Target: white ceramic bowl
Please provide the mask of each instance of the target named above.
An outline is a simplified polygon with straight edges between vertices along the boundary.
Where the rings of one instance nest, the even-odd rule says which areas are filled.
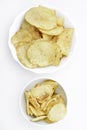
[[[44,78],[38,78],[31,81],[27,84],[25,85],[21,92],[21,94],[19,100],[20,109],[23,116],[28,122],[29,124],[36,125],[48,125],[48,122],[47,124],[45,121],[34,122],[30,121],[31,117],[26,114],[26,104],[24,94],[25,91],[30,89],[34,87],[36,84],[46,80],[48,80],[51,78],[46,78],[42,77]],[[61,93],[61,94],[63,97],[65,101],[66,107],[67,105],[67,97],[65,92],[62,86],[58,83],[59,85],[59,87],[57,91],[55,92],[57,93]],[[63,121],[63,118],[61,121],[55,123],[58,123],[59,123]],[[50,80],[52,80],[56,81],[57,82],[59,81],[57,81],[53,79]],[[51,124],[49,124],[50,125],[55,124],[53,123]]]
[[[29,10],[29,7],[28,9],[24,11],[16,17],[11,27],[10,26],[9,35],[9,39],[8,44],[9,42],[9,47],[13,56],[13,57],[24,69],[37,73],[48,73],[56,71],[65,66],[67,63],[71,58],[75,47],[76,41],[76,36],[74,31],[74,34],[71,47],[70,49],[70,53],[69,53],[68,57],[62,59],[60,65],[55,67],[56,66],[52,66],[41,68],[36,68],[34,69],[28,68],[21,64],[17,57],[15,48],[13,46],[11,43],[11,38],[19,28],[21,23],[22,23],[23,19],[24,19],[24,15],[27,10]],[[56,10],[56,11],[58,15],[59,16],[60,16],[64,17],[65,23],[65,27],[69,27],[74,28],[74,27],[70,21],[70,20],[67,16],[66,14],[62,13],[62,11]]]

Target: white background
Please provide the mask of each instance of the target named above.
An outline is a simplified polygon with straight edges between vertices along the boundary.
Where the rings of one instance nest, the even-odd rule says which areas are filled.
[[[33,0],[0,0],[0,130],[14,130],[18,129],[23,130],[37,130],[35,129],[42,130],[47,129],[49,130],[54,129],[65,130],[76,129],[83,130],[87,130],[87,78],[87,26],[87,5],[86,0]],[[15,62],[15,61],[12,56],[8,47],[8,39],[9,29],[16,16],[24,10],[29,7],[33,5],[33,6],[36,4],[52,5],[53,8],[56,7],[66,13],[71,17],[73,23],[74,23],[77,34],[77,38],[78,42],[76,44],[76,48],[73,56],[70,62],[62,69],[54,73],[41,75],[30,72],[21,68],[19,64]],[[51,78],[54,78],[62,84],[66,91],[68,100],[68,110],[67,115],[63,121],[63,122],[55,124],[51,126],[44,125],[42,126],[33,126],[26,121],[22,115],[20,111],[19,104],[19,99],[20,93],[25,84],[30,81],[30,80],[38,77],[42,77],[43,76],[47,76]]]

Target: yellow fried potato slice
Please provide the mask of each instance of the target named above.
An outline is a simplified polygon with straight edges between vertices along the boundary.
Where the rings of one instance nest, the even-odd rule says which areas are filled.
[[[24,44],[23,42],[23,45],[18,46],[16,49],[17,56],[19,60],[23,65],[27,67],[32,68],[36,67],[36,65],[31,64],[31,63],[27,57],[27,53],[26,55],[27,50],[30,45],[31,44],[25,44],[27,43]]]
[[[20,28],[21,29],[26,30],[32,35],[32,39],[35,40],[42,38],[41,37],[41,35],[38,29],[30,24],[26,21],[24,20],[21,25]]]
[[[60,53],[61,55],[60,50],[56,44],[52,44],[50,41],[46,41],[46,40],[41,39],[39,40],[34,41],[32,45],[28,48],[27,52],[27,56],[31,63],[34,64],[35,64],[40,67],[44,67],[52,65],[55,65],[59,63],[60,59]],[[55,63],[55,62],[57,58],[58,63]],[[59,61],[58,59],[59,57]]]
[[[63,119],[66,114],[66,107],[63,103],[59,103],[55,105],[51,108],[51,109],[48,114],[48,118],[50,121],[51,122],[56,122],[62,119]]]
[[[48,117],[46,116],[39,116],[41,117],[37,117],[30,120],[34,122],[40,121]]]
[[[26,30],[21,29],[19,30],[12,36],[11,41],[15,48],[17,45],[19,44],[17,43],[23,42],[30,43],[32,39],[32,35]]]
[[[50,30],[39,29],[40,31],[41,32],[45,34],[47,34],[53,36],[59,35],[63,32],[64,28],[61,26],[57,26],[57,27]]]
[[[46,81],[42,82],[43,85],[50,86],[54,91],[55,93],[55,91],[58,87],[59,86],[57,82],[53,80],[44,80]]]
[[[39,84],[38,83],[36,87],[32,88],[30,92],[32,97],[36,98],[39,103],[43,103],[44,101],[49,100],[55,91],[58,87],[58,86],[57,82],[56,82],[52,80],[45,80],[47,81],[43,81],[43,82]]]
[[[72,40],[74,29],[72,28],[65,28],[63,32],[59,35],[57,41],[57,45],[60,47],[62,55],[66,56],[70,53],[69,52],[71,46]]]
[[[37,6],[39,7],[34,7],[29,10],[25,13],[25,20],[32,25],[36,26],[35,27],[47,30],[51,29],[56,27],[57,24],[56,15],[55,11],[51,9],[41,6]]]
[[[57,17],[57,25],[60,26],[64,26],[64,18],[62,17]]]
[[[25,20],[23,20],[22,25],[21,23],[20,29],[22,29],[26,30],[30,32],[30,31],[34,31],[35,29],[35,27],[30,24]]]

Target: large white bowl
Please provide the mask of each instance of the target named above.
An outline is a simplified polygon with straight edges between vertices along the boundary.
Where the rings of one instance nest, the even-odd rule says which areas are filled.
[[[71,58],[75,47],[76,41],[76,36],[74,31],[74,35],[73,38],[72,43],[68,57],[62,59],[60,65],[55,67],[56,66],[52,66],[41,68],[36,68],[34,69],[28,68],[21,64],[17,57],[15,48],[13,46],[11,43],[11,38],[19,28],[21,23],[22,23],[23,19],[24,19],[24,15],[27,10],[29,10],[29,7],[28,9],[24,11],[16,17],[11,27],[10,26],[9,35],[9,42],[8,40],[9,47],[13,56],[13,57],[21,66],[22,67],[27,70],[37,73],[48,73],[56,71],[65,66],[67,63]],[[62,11],[56,10],[56,11],[58,15],[59,16],[60,16],[64,17],[65,23],[65,27],[69,27],[74,28],[74,27],[70,20],[67,16],[66,14],[62,13]]]
[[[54,79],[47,78],[45,77],[41,77],[43,78],[38,78],[30,81],[30,82],[25,85],[21,92],[19,100],[19,105],[21,112],[23,116],[28,122],[29,124],[36,125],[47,125],[49,124],[44,121],[34,122],[30,121],[31,117],[26,114],[26,104],[24,94],[24,92],[34,87],[37,83],[41,83],[42,81],[49,80],[53,80],[57,82],[58,82],[59,86],[56,92],[57,93],[61,93],[61,94],[63,97],[65,101],[66,107],[67,105],[67,97],[65,92],[63,88],[59,83],[59,82]],[[60,124],[65,119],[63,119],[60,121],[55,123],[55,124],[58,123]],[[54,123],[50,124],[48,125],[53,125]]]

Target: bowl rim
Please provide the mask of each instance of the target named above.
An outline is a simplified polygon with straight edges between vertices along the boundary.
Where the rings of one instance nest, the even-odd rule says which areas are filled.
[[[75,41],[72,53],[69,54],[66,58],[66,62],[65,60],[64,63],[57,66],[50,66],[38,68],[29,68],[25,66],[18,60],[17,55],[15,59],[15,57],[12,49],[13,47],[16,53],[16,51],[14,47],[11,43],[11,39],[10,34],[11,36],[11,30],[14,25],[14,24],[17,20],[17,18],[18,20],[20,16],[24,15],[26,11],[30,9],[32,7],[30,7],[24,10],[16,16],[16,17],[13,21],[13,22],[10,27],[9,32],[8,42],[8,46],[12,55],[12,56],[17,63],[23,68],[28,71],[30,71],[37,74],[41,74],[52,73],[57,71],[61,69],[68,64],[71,60],[74,54],[74,52],[76,48],[76,44],[75,44],[77,40],[76,39],[77,35],[75,30],[74,33],[75,40],[74,43]],[[55,10],[64,16],[68,19],[69,23],[71,23],[71,26],[75,28],[75,24],[72,22],[72,20],[68,14],[64,12],[59,9],[54,8]],[[53,71],[52,69],[51,71],[51,67],[54,67]],[[37,71],[40,70],[41,69],[41,71]],[[71,48],[70,51],[71,52]]]
[[[67,114],[67,112],[64,118],[58,122],[56,122],[49,124],[51,123],[42,124],[34,122],[31,122],[27,117],[23,111],[23,109],[21,103],[21,99],[24,92],[27,86],[36,81],[40,80],[44,81],[45,80],[53,80],[57,82],[62,88],[64,91],[66,98],[67,105],[66,103],[66,105],[68,109],[67,103],[68,105],[67,93],[64,87],[63,88],[61,84],[59,80],[58,82],[55,78],[51,77],[44,76],[42,77],[35,78],[26,83],[22,89],[21,90],[19,97],[19,109],[22,116],[23,117],[24,117],[27,122],[31,123],[31,125],[36,126],[42,126],[40,127],[46,126],[51,127],[49,126],[58,125],[56,124],[61,125],[63,123],[66,118]]]

